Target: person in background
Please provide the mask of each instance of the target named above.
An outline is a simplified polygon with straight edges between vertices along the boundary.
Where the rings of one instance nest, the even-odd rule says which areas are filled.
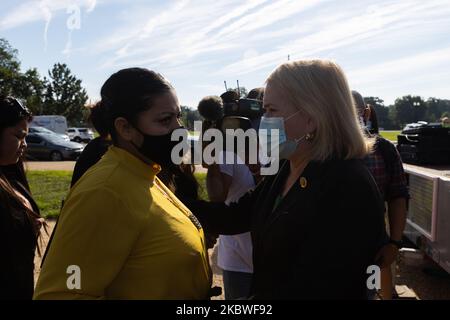
[[[100,135],[87,144],[82,153],[77,160],[74,169],[71,182],[71,186],[72,188],[75,184],[88,169],[98,162],[112,144],[110,136],[108,132],[108,126],[107,119],[101,108],[95,106],[90,108],[89,120],[99,134]]]
[[[409,194],[406,178],[400,156],[395,146],[389,141],[378,135],[374,135],[375,139],[374,151],[365,158],[365,163],[374,178],[381,193],[384,201],[387,205],[387,223],[389,238],[376,255],[376,259],[379,263],[381,268],[381,287],[380,294],[383,299],[392,299],[395,287],[395,270],[396,266],[395,262],[398,255],[398,251],[402,245],[401,241],[406,222],[406,211]],[[374,110],[369,109],[360,93],[356,91],[352,91],[352,93],[358,115],[362,118],[362,123],[367,123],[370,118],[374,119]],[[379,129],[372,126],[372,129]],[[372,124],[377,123],[372,120]],[[366,134],[370,134],[366,129]]]
[[[447,128],[449,128],[450,126],[450,118],[448,117],[444,117],[440,119],[442,126],[442,127]]]
[[[114,73],[103,85],[101,91],[101,102],[96,105],[107,116],[108,132],[111,136],[113,144],[101,159],[85,173],[69,192],[59,218],[58,226],[48,250],[36,288],[34,299],[208,299],[211,295],[212,275],[202,227],[189,210],[156,176],[161,170],[161,166],[172,166],[171,150],[179,142],[171,140],[173,131],[180,128],[180,107],[174,87],[161,74],[142,68],[127,68]],[[79,268],[79,285],[67,286],[67,270],[71,265]]]
[[[237,101],[240,97],[239,93],[235,90],[228,90],[226,91],[220,95],[220,98],[224,104],[229,103],[233,103]]]
[[[233,235],[219,235],[217,264],[223,270],[223,277],[225,300],[232,300],[247,297],[250,292],[253,268],[252,257],[252,245],[250,232]],[[223,202],[228,205],[239,200],[244,194],[255,187],[255,183],[251,172],[243,160],[235,153],[231,151],[222,151],[219,156],[222,160],[221,164],[208,165],[207,177],[206,182],[208,195],[210,201]],[[199,103],[199,110],[213,100],[221,104],[220,98],[215,96],[209,96],[202,99]],[[228,158],[233,159],[233,163],[226,163],[225,160],[229,152]]]
[[[2,246],[2,257],[0,265],[0,300],[31,300],[34,290],[34,262],[36,247],[40,255],[39,238],[41,234],[40,230],[44,222],[40,215],[39,209],[31,194],[23,165],[22,159],[27,147],[25,139],[27,135],[32,116],[28,109],[15,98],[2,96],[0,100],[0,242]]]
[[[264,87],[260,87],[250,90],[250,91],[247,96],[248,99],[253,99],[263,101],[264,95]]]
[[[364,137],[359,124],[346,77],[340,67],[333,62],[325,60],[299,60],[285,63],[276,68],[267,79],[264,95],[265,116],[261,119],[260,129],[279,130],[279,156],[272,161],[282,160],[278,172],[263,179],[252,192],[247,193],[236,203],[231,203],[198,201],[188,205],[208,231],[231,235],[251,231],[253,247],[253,275],[250,297],[257,299],[367,299],[368,266],[375,264],[374,259],[385,237],[382,201],[377,187],[370,173],[362,161],[371,150],[374,140]]]
[[[377,115],[375,110],[373,106],[369,104],[367,104],[367,108],[368,107],[370,111],[368,120],[366,120],[366,123],[370,124],[369,133],[372,135],[378,135],[379,133],[379,128]]]

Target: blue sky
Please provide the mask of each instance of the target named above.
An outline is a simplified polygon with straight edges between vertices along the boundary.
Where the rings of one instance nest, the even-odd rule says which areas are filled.
[[[23,70],[35,66],[43,76],[55,62],[65,62],[82,81],[92,101],[98,100],[100,87],[110,74],[124,67],[141,66],[160,72],[174,84],[182,105],[196,106],[199,100],[206,95],[219,94],[224,91],[224,79],[231,86],[236,86],[236,80],[249,89],[263,85],[266,77],[278,64],[287,60],[288,54],[292,60],[308,58],[324,58],[333,59],[342,66],[348,77],[351,87],[366,95],[380,96],[388,105],[397,97],[408,94],[416,94],[426,97],[450,98],[450,0],[355,1],[345,0],[247,0],[218,0],[214,1],[192,0],[169,1],[111,0],[38,0],[22,1],[2,0],[0,4],[0,37],[4,37],[18,50]]]

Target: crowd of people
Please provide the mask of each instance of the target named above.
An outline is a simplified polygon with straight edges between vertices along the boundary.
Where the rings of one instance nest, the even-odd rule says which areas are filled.
[[[234,158],[233,164],[223,162],[207,165],[206,185],[210,201],[200,200],[194,164],[173,164],[170,153],[177,142],[171,140],[172,131],[182,128],[180,106],[175,89],[169,81],[157,72],[142,68],[123,69],[110,76],[101,88],[101,100],[91,108],[90,120],[100,136],[88,144],[77,161],[69,190],[48,244],[45,248],[40,244],[41,235],[46,232],[46,224],[30,191],[23,165],[27,135],[32,115],[15,97],[0,97],[0,240],[4,244],[3,261],[0,265],[1,299],[208,299],[221,293],[212,283],[212,274],[208,252],[218,242],[218,265],[223,271],[225,299],[391,299],[395,293],[395,262],[405,226],[408,190],[401,160],[394,145],[379,136],[375,112],[357,91],[351,91],[344,72],[336,63],[326,60],[299,60],[281,64],[266,78],[264,88],[254,88],[247,98],[262,101],[264,116],[251,122],[251,127],[277,129],[280,133],[280,165],[277,174],[261,176],[256,166],[239,157],[236,150],[224,150],[218,158]],[[381,269],[381,287],[374,289],[368,287],[368,267],[376,265]],[[68,269],[74,265],[82,271],[78,287],[68,286]],[[34,284],[34,254],[43,256],[39,280]],[[214,98],[221,104],[223,96]]]

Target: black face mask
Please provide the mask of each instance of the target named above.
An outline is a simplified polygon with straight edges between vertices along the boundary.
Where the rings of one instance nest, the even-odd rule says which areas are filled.
[[[185,129],[182,125],[181,127],[175,129],[167,134],[155,136],[156,135],[149,135],[144,133],[136,127],[135,128],[143,137],[143,142],[141,146],[137,146],[133,141],[132,143],[141,154],[163,167],[172,167],[177,166],[172,162],[171,157],[172,150],[180,141],[172,141],[171,138],[173,132],[177,129]]]

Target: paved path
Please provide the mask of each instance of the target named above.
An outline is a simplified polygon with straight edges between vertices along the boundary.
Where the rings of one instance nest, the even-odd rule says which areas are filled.
[[[42,161],[29,161],[25,163],[26,169],[30,171],[39,171],[56,170],[69,171],[73,171],[75,165],[75,161],[56,161],[52,162]]]
[[[50,162],[44,161],[29,161],[25,163],[26,169],[29,171],[42,171],[53,170],[70,171],[74,171],[75,161],[57,161],[53,162],[49,161]],[[196,169],[195,172],[198,173],[205,173],[208,171],[199,165],[196,165]]]

